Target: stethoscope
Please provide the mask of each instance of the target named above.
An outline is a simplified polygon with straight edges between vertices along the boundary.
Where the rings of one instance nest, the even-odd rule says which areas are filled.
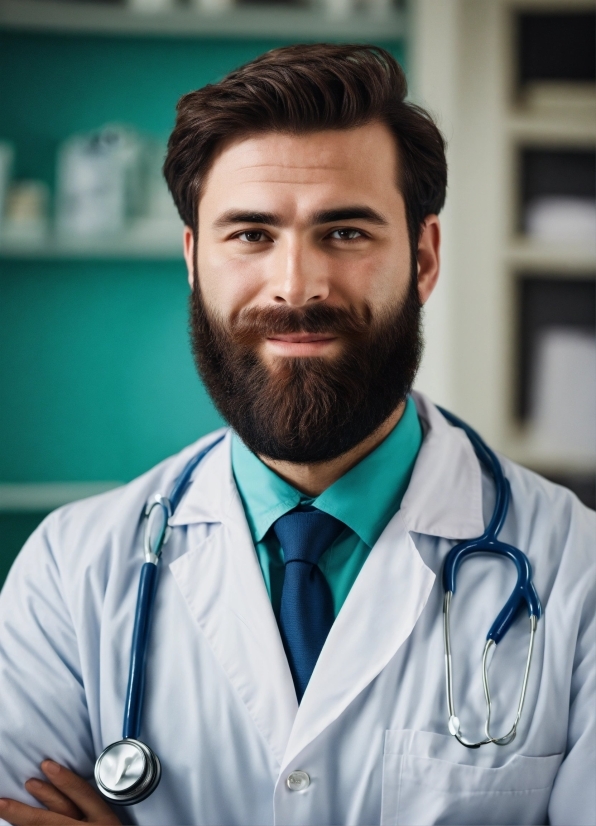
[[[120,805],[133,805],[147,798],[157,787],[161,778],[161,764],[155,752],[139,739],[145,686],[145,664],[150,631],[152,610],[156,593],[158,566],[163,547],[167,542],[171,530],[168,523],[184,494],[194,470],[211,449],[225,437],[224,433],[190,459],[174,483],[169,498],[157,493],[148,503],[143,514],[145,519],[144,546],[145,561],[141,569],[133,631],[130,666],[125,705],[122,739],[107,746],[96,760],[94,774],[98,790],[110,802]]]
[[[474,749],[490,743],[502,746],[509,744],[515,738],[524,705],[534,645],[536,627],[542,613],[541,604],[533,583],[531,565],[527,557],[521,550],[501,541],[497,538],[506,518],[511,497],[510,483],[505,477],[498,457],[471,427],[449,412],[439,408],[447,420],[464,431],[469,439],[479,460],[493,476],[496,489],[495,507],[487,529],[480,537],[456,544],[448,553],[443,568],[444,610],[444,638],[449,732],[465,747]],[[486,715],[483,740],[473,743],[466,741],[460,733],[460,721],[455,712],[453,696],[453,680],[449,614],[451,602],[456,589],[456,575],[463,561],[475,553],[493,553],[509,559],[515,564],[517,571],[517,581],[511,595],[488,631],[482,657],[482,678],[486,707]],[[520,609],[525,603],[530,621],[530,636],[528,652],[517,710],[514,721],[509,731],[501,737],[493,737],[490,732],[491,700],[488,679],[488,656],[491,649],[501,641],[513,623]]]
[[[480,538],[458,544],[447,554],[443,576],[445,591],[444,614],[449,730],[465,747],[476,748],[488,742],[504,745],[515,737],[526,693],[536,625],[541,613],[540,603],[531,580],[531,566],[526,556],[519,550],[499,541],[497,536],[506,518],[510,497],[510,488],[497,457],[474,430],[451,414],[442,410],[443,415],[454,425],[462,428],[468,436],[479,459],[493,475],[497,490],[495,509],[488,528]],[[157,493],[148,503],[143,514],[145,521],[144,543],[145,561],[141,570],[133,632],[129,676],[126,695],[122,739],[107,746],[97,758],[94,775],[99,791],[110,802],[120,805],[133,805],[147,798],[157,787],[161,778],[161,764],[155,752],[139,739],[145,686],[145,664],[157,583],[158,566],[163,547],[170,535],[169,521],[183,496],[194,470],[211,449],[224,438],[224,433],[192,458],[174,483],[169,498]],[[449,606],[455,590],[455,577],[461,562],[471,554],[480,552],[503,554],[515,562],[518,572],[518,580],[514,591],[489,631],[483,657],[483,681],[488,710],[485,729],[486,739],[478,743],[468,743],[461,737],[459,723],[454,709],[449,627]],[[513,622],[520,606],[525,602],[528,607],[531,623],[530,644],[519,705],[512,729],[502,739],[490,736],[490,698],[487,676],[487,655],[489,649],[500,641]]]

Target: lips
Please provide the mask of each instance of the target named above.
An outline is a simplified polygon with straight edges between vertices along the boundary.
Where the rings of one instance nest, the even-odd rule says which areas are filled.
[[[287,343],[294,343],[298,344],[328,341],[334,340],[335,336],[328,334],[295,333],[293,334],[284,334],[267,336],[268,340],[275,341],[279,341]]]

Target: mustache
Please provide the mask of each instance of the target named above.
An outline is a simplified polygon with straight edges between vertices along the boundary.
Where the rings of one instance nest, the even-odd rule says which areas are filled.
[[[232,318],[230,324],[230,334],[236,343],[245,346],[252,346],[268,337],[299,333],[332,335],[354,341],[362,338],[369,332],[372,319],[372,311],[367,303],[361,312],[353,308],[334,307],[322,303],[299,309],[285,306],[277,307],[254,307],[245,309]]]

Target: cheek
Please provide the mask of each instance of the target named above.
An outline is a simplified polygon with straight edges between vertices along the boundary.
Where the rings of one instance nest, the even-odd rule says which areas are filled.
[[[258,275],[252,262],[223,256],[216,246],[212,247],[202,246],[199,242],[198,253],[198,275],[202,293],[206,304],[224,317],[236,312],[250,302],[258,287]]]
[[[358,306],[367,303],[374,313],[397,305],[407,293],[410,277],[410,264],[409,257],[399,253],[394,255],[378,255],[361,262],[345,265],[337,274],[335,280],[338,296],[343,303]]]

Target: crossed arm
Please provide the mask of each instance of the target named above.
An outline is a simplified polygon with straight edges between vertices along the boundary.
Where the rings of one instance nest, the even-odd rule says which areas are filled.
[[[108,826],[120,825],[120,821],[104,800],[100,796],[87,782],[69,770],[50,760],[46,760],[40,766],[48,780],[30,779],[25,784],[25,789],[46,808],[42,809],[30,806],[8,798],[0,798],[0,818],[15,826],[63,826],[80,822]]]

